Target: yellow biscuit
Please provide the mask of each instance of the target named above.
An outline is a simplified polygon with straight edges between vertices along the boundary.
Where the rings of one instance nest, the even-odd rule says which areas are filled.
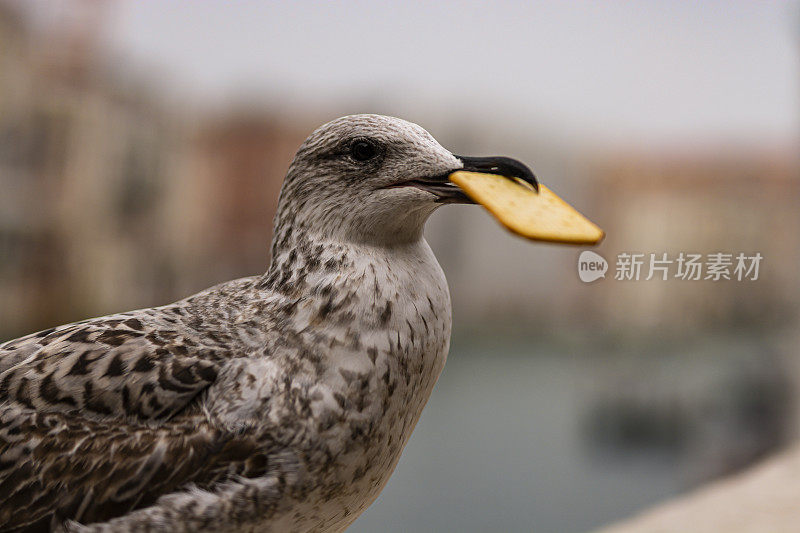
[[[538,193],[530,188],[522,185],[511,179],[499,175],[458,171],[450,175],[449,179],[460,188],[474,201],[482,205],[509,230],[528,239],[569,244],[597,244],[604,238],[604,232],[545,186],[540,184]]]

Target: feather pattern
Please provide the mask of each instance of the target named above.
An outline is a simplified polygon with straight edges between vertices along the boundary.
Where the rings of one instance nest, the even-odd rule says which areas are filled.
[[[388,479],[444,365],[450,337],[450,299],[444,275],[422,235],[422,225],[438,204],[429,192],[381,187],[421,175],[440,175],[459,166],[459,161],[416,125],[386,117],[363,115],[341,118],[317,130],[300,149],[286,179],[276,217],[271,264],[264,275],[227,282],[170,305],[117,314],[54,328],[0,344],[0,531],[341,531],[375,499]],[[343,142],[370,136],[381,143],[381,162],[362,164],[341,153]]]

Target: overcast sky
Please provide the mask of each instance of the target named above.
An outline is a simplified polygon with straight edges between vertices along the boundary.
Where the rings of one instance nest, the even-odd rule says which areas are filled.
[[[800,12],[797,2],[734,1],[610,2],[353,2],[274,2],[126,0],[112,14],[109,34],[116,48],[139,64],[159,68],[170,82],[200,98],[214,99],[241,92],[289,95],[296,101],[325,102],[357,97],[416,100],[432,105],[473,106],[485,113],[500,112],[540,118],[586,135],[613,138],[672,139],[688,136],[783,140],[797,137],[799,84]]]

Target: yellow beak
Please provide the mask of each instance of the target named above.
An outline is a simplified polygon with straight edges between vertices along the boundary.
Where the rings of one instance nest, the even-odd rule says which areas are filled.
[[[511,231],[523,237],[533,240],[568,244],[591,245],[599,243],[604,238],[604,232],[597,226],[560,198],[548,188],[540,184],[538,193],[530,186],[500,175],[462,171],[457,171],[449,175],[449,180],[459,187],[471,199],[484,207],[502,224]]]

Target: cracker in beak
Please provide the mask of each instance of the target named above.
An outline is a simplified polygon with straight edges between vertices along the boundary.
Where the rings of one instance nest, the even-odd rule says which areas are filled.
[[[604,233],[601,229],[564,201],[544,185],[540,184],[538,194],[531,186],[523,185],[512,179],[500,175],[465,171],[457,171],[449,175],[449,179],[467,194],[469,198],[485,207],[497,220],[512,232],[531,240],[580,245],[597,244],[603,239]]]

